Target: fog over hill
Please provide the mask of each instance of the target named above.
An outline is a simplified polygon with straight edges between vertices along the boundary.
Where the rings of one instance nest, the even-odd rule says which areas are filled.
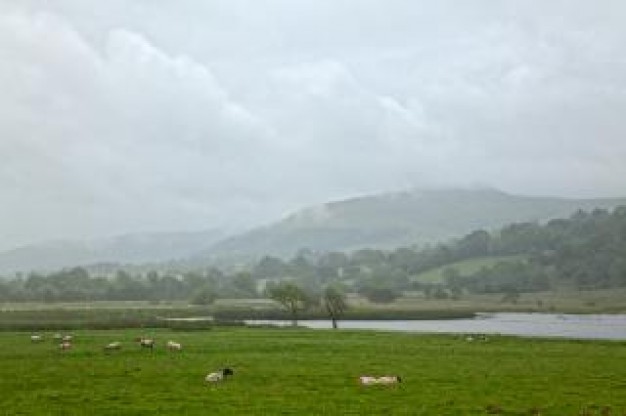
[[[126,264],[164,263],[176,260],[177,265],[192,267],[206,266],[218,261],[236,261],[268,255],[291,256],[301,249],[310,249],[320,251],[348,251],[361,248],[390,248],[439,242],[458,237],[477,229],[495,229],[512,222],[541,221],[553,218],[567,217],[579,209],[588,210],[626,205],[626,198],[578,199],[521,196],[490,189],[448,189],[444,190],[418,190],[370,195],[307,207],[271,224],[233,235],[221,230],[186,232],[128,234],[106,239],[53,241],[25,246],[0,252],[0,273],[11,273],[16,271],[49,270],[80,265],[91,265],[99,263]]]
[[[210,230],[194,232],[175,232],[128,234],[105,239],[52,241],[39,244],[34,244],[0,252],[0,272],[6,273],[17,271],[48,270],[81,265],[89,265],[100,263],[137,264],[152,262],[161,262],[188,256],[192,253],[203,248],[207,248],[213,243],[225,236],[225,232],[218,230]]]
[[[609,208],[626,203],[626,198],[574,199],[514,195],[492,189],[449,189],[445,190],[418,190],[367,196],[310,207],[295,213],[276,223],[228,238],[215,244],[211,249],[199,255],[208,257],[231,256],[260,256],[268,254],[283,256],[293,255],[297,250],[305,248],[322,251],[341,250],[352,250],[360,248],[390,248],[406,245],[418,245],[442,241],[463,235],[477,229],[495,229],[512,222],[539,221],[568,216],[580,209]]]
[[[45,241],[72,240],[90,241],[114,235],[157,232],[162,230],[247,229],[266,224],[300,208],[324,202],[400,189],[458,187],[485,184],[517,194],[586,198],[626,195],[626,40],[626,2],[617,0],[507,0],[398,0],[328,1],[313,0],[163,1],[1,0],[0,9],[0,252]],[[387,245],[444,237],[510,217],[492,212],[489,220],[455,224],[454,215],[439,217],[420,205],[429,203],[413,195],[395,195],[388,220],[367,224],[385,199],[352,202],[330,204],[216,247],[218,252],[286,252],[300,245],[341,248],[373,243]],[[10,254],[13,258],[61,264],[76,258],[91,260],[99,249],[68,244],[52,256],[44,249],[31,257],[31,248]],[[84,254],[63,259],[64,253],[73,250]],[[132,261],[160,256],[128,255]]]

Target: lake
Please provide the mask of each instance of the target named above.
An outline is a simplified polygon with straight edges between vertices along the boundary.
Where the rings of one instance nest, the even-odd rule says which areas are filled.
[[[496,334],[537,337],[562,337],[576,339],[593,339],[626,340],[626,314],[596,314],[584,315],[562,314],[520,313],[480,313],[475,318],[467,319],[439,320],[351,320],[339,321],[339,328],[435,333],[473,333]],[[317,329],[331,329],[330,320],[299,320],[299,326]],[[276,325],[283,326],[290,325],[290,321],[270,320],[245,320],[248,325]]]

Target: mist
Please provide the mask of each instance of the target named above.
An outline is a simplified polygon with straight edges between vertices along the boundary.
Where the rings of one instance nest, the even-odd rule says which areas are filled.
[[[49,239],[101,237],[130,232],[220,229],[239,230],[275,219],[308,205],[360,195],[413,188],[489,186],[520,194],[578,197],[624,196],[626,192],[626,119],[622,116],[626,103],[626,5],[618,1],[501,1],[432,2],[418,1],[227,1],[107,1],[94,6],[80,1],[32,1],[4,1],[0,6],[0,194],[0,249]]]

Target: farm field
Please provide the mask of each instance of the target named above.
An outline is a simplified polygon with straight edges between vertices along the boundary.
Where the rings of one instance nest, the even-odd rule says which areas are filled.
[[[444,270],[449,269],[454,269],[462,276],[466,276],[477,272],[481,269],[495,266],[498,262],[509,262],[522,261],[526,259],[526,257],[521,255],[514,255],[510,256],[496,256],[473,258],[452,263],[425,271],[415,276],[412,280],[424,283],[444,283]]]
[[[287,414],[310,415],[473,415],[492,414],[515,415],[621,415],[626,413],[626,342],[576,341],[498,337],[469,341],[464,336],[430,335],[339,330],[217,328],[201,331],[176,331],[165,329],[96,330],[74,331],[74,347],[68,351],[60,351],[47,332],[42,343],[31,343],[29,332],[0,332],[0,414],[5,415],[274,415]],[[392,386],[361,386],[356,383],[358,375],[386,375],[401,375],[404,383]],[[227,366],[233,368],[236,375],[220,385],[208,385],[204,380],[205,374]],[[157,344],[155,350],[142,349],[132,340],[139,336],[155,337]],[[183,343],[183,351],[170,353],[163,346],[170,339]],[[122,341],[121,351],[104,352],[102,347],[111,341]]]

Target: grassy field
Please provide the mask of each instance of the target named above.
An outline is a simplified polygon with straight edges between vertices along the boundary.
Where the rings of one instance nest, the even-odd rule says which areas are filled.
[[[490,256],[488,257],[473,258],[448,264],[447,265],[431,269],[419,274],[412,278],[412,280],[424,283],[430,283],[435,284],[444,282],[444,276],[443,271],[446,269],[456,269],[461,276],[466,276],[477,272],[481,269],[491,267],[500,262],[520,261],[525,259],[525,256]]]
[[[485,341],[467,342],[463,336],[427,335],[377,332],[287,329],[216,328],[209,331],[132,330],[74,331],[74,349],[60,352],[47,334],[43,343],[31,343],[28,332],[0,332],[0,415],[287,415],[475,415],[492,414],[515,415],[626,415],[626,342],[574,341],[491,337]],[[396,386],[358,386],[356,377],[367,374],[399,374],[405,382]],[[205,374],[228,365],[236,371],[234,377],[223,384],[210,386],[204,382]],[[153,336],[159,343],[155,351],[143,350],[131,341],[138,335]],[[179,353],[165,351],[162,344],[170,339],[181,342],[185,349]],[[102,346],[116,339],[125,343],[121,351],[103,353]]]

